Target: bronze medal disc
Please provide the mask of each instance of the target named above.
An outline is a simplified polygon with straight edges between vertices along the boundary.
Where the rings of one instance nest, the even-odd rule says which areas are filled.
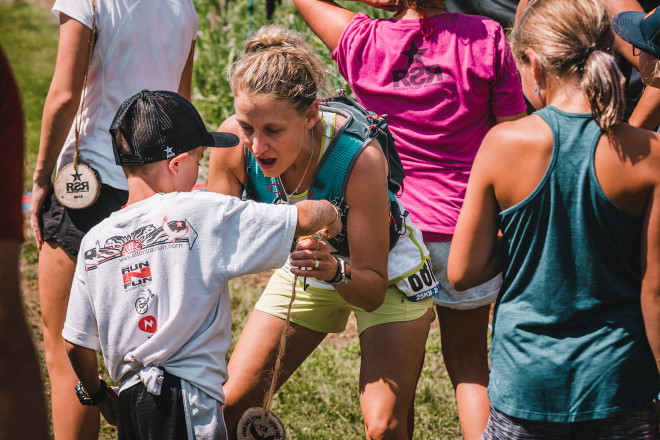
[[[259,407],[252,407],[245,411],[240,419],[236,428],[236,432],[237,440],[283,440],[286,438],[282,422],[271,412],[267,412],[265,408]]]
[[[84,209],[94,204],[98,197],[100,190],[100,183],[96,173],[91,167],[82,163],[78,163],[76,169],[71,163],[64,166],[58,173],[53,184],[56,197],[61,204],[66,207],[72,209]]]

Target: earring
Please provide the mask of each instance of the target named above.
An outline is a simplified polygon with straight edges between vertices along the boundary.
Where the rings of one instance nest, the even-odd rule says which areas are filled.
[[[539,85],[536,85],[534,91],[535,94],[538,94],[539,93],[538,86]]]

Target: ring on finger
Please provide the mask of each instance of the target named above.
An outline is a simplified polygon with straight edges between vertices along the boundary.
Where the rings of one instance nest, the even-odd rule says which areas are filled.
[[[315,259],[314,265],[314,269],[318,269],[320,264],[319,260]]]

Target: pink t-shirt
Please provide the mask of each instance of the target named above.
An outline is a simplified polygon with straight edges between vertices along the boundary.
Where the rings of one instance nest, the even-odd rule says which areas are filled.
[[[488,18],[447,12],[429,18],[434,31],[430,39],[421,34],[421,20],[372,19],[360,12],[349,24],[332,55],[341,74],[346,78],[358,101],[369,110],[386,115],[407,175],[401,198],[416,225],[423,231],[425,241],[450,241],[463,200],[472,163],[483,138],[494,122],[494,116],[506,116],[523,112],[526,108],[515,63],[501,26]]]

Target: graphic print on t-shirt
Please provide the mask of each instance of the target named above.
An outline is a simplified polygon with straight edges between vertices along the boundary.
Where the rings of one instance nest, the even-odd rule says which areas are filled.
[[[98,240],[95,248],[85,250],[84,255],[86,271],[94,270],[100,265],[108,261],[118,258],[127,259],[159,250],[177,247],[183,247],[186,242],[190,251],[193,247],[198,235],[192,225],[186,219],[169,221],[166,215],[159,228],[152,224],[141,227],[127,235],[109,237],[102,246]]]
[[[413,40],[408,50],[401,52],[405,57],[406,63],[405,68],[395,69],[392,70],[392,83],[394,88],[415,88],[430,87],[435,83],[442,82],[442,74],[440,66],[437,64],[426,65],[421,56],[428,50],[426,49],[418,48],[416,43]]]
[[[155,317],[153,316],[146,316],[141,319],[138,324],[138,328],[143,331],[149,333],[155,333],[157,330],[157,322]]]
[[[124,289],[125,291],[131,289],[143,286],[152,280],[151,268],[148,261],[131,264],[121,269]]]

